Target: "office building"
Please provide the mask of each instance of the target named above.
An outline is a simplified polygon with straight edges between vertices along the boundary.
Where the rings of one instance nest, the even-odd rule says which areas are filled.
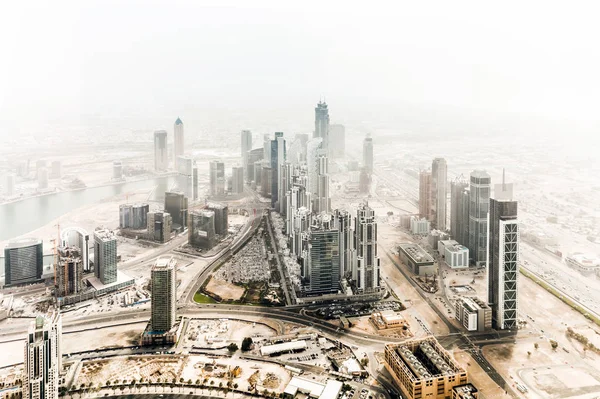
[[[479,266],[486,264],[487,232],[487,215],[489,211],[489,202],[491,191],[491,177],[484,171],[476,170],[471,173],[470,178],[469,207],[469,226],[468,230],[469,238],[468,246],[473,263]]]
[[[495,198],[490,199],[488,222],[487,266],[488,282],[488,303],[492,309],[492,326],[496,329],[516,329],[518,313],[518,290],[517,292],[519,249],[519,229],[517,217],[518,206],[517,201],[512,200],[512,187],[502,184],[495,187]]]
[[[430,231],[430,223],[425,217],[419,218],[415,216],[410,216],[410,223],[409,227],[412,234],[417,235],[428,235]]]
[[[270,158],[271,176],[271,206],[278,212],[280,212],[280,207],[279,200],[286,194],[283,191],[282,174],[281,167],[285,164],[286,158],[286,143],[282,132],[275,132],[274,138],[271,142],[271,154]]]
[[[188,198],[181,192],[165,192],[165,203],[164,207],[165,211],[171,215],[173,227],[174,230],[183,230],[187,226],[188,214]]]
[[[318,137],[312,139],[307,142],[307,190],[311,195],[316,196],[318,188],[319,162],[319,158],[321,155],[325,155],[325,151],[322,147],[322,138]]]
[[[373,166],[374,162],[373,155],[373,141],[370,135],[368,133],[363,142],[363,166],[367,174],[370,175],[373,173]]]
[[[49,174],[47,168],[43,167],[38,170],[37,181],[38,179],[38,189],[43,190],[48,189],[49,185]]]
[[[352,273],[355,253],[354,244],[354,233],[352,225],[352,216],[348,211],[342,210],[335,210],[334,215],[334,222],[335,226],[339,232],[339,242],[340,264],[340,278],[345,278],[349,279],[352,278]]]
[[[59,395],[59,374],[62,368],[62,321],[59,313],[55,313],[50,316],[38,316],[30,325],[25,343],[22,385],[22,398],[27,399],[57,399]]]
[[[419,215],[424,218],[431,222],[433,218],[432,211],[432,175],[430,171],[421,171],[419,174]]]
[[[306,145],[308,141],[308,134],[296,134],[292,143],[288,146],[287,151],[287,160],[294,166],[298,166],[301,164],[306,162]]]
[[[119,225],[120,229],[131,229],[138,230],[147,228],[147,215],[149,211],[149,204],[145,203],[143,204],[121,204],[119,207]]]
[[[61,162],[61,161],[56,160],[51,162],[51,170],[50,177],[52,178],[59,179],[62,177]]]
[[[339,290],[340,274],[339,231],[332,227],[331,221],[324,224],[319,223],[312,228],[310,239],[310,280],[308,292],[311,295],[319,295],[324,294],[335,293]],[[323,218],[331,219],[331,215],[327,214],[323,214],[318,217]]]
[[[112,175],[113,180],[121,180],[123,177],[123,166],[121,161],[114,161],[113,164],[113,177]]]
[[[83,274],[84,270],[83,265],[82,252],[80,248],[74,247],[60,247],[58,250],[58,263],[55,270],[56,278],[55,295],[58,297],[62,297],[76,294],[83,290]]]
[[[190,222],[188,228],[188,244],[195,248],[209,250],[216,244],[215,217],[215,212],[208,210],[195,210],[190,213]]]
[[[193,201],[197,201],[199,197],[199,191],[198,168],[196,164],[196,163],[193,164],[192,173],[192,199]]]
[[[268,163],[267,165],[265,160],[262,165],[261,176],[261,195],[268,198],[272,195],[271,191],[272,187],[273,173],[272,169]]]
[[[232,194],[237,195],[243,194],[244,190],[244,168],[240,166],[236,167],[232,167]]]
[[[334,379],[327,379],[324,383],[309,379],[293,376],[285,388],[283,394],[283,399],[337,399],[340,395],[342,391],[343,383]],[[277,345],[281,348],[273,349],[265,354],[261,351],[262,355],[302,350],[306,349],[306,344],[303,340],[304,345],[299,344],[298,341],[294,341]],[[271,344],[271,347],[276,346]],[[279,352],[272,352],[276,350]]]
[[[173,155],[175,162],[174,162],[176,169],[177,167],[178,157],[183,156],[185,151],[184,142],[184,125],[180,118],[178,117],[174,124],[174,150]]]
[[[171,236],[172,226],[173,224],[171,215],[167,212],[154,211],[156,212],[148,212],[147,217],[147,221],[148,237],[152,240],[160,243],[164,243],[170,240]]]
[[[469,245],[469,196],[470,192],[468,188],[468,183],[460,178],[457,178],[455,181],[451,182],[451,198],[450,229],[452,237],[461,244],[467,246]]]
[[[174,257],[162,258],[157,259],[151,270],[151,309],[150,330],[153,332],[167,332],[171,330],[175,324],[176,320],[176,289],[177,285],[176,268],[177,263]]]
[[[345,129],[344,125],[338,124],[331,124],[329,128],[329,155],[333,158],[345,158]]]
[[[468,374],[433,337],[424,339],[389,344],[385,345],[384,364],[405,398],[412,399],[428,398],[433,399],[446,399],[451,397],[453,388],[468,383]]]
[[[318,165],[317,186],[317,193],[316,191],[314,210],[316,213],[325,212],[330,212],[331,208],[331,202],[329,190],[328,158],[325,154],[320,154],[317,158]]]
[[[8,174],[5,176],[4,183],[4,193],[7,197],[11,197],[14,195],[15,191],[15,176],[12,174]]]
[[[375,220],[375,214],[373,209],[369,207],[367,203],[362,203],[357,210],[357,215],[355,219],[354,238],[354,247],[356,250],[356,266],[353,272],[353,278],[360,293],[367,293],[377,291],[380,287],[380,259],[378,255],[377,232],[377,223]]]
[[[452,239],[450,245],[440,245],[443,241],[438,242],[438,247],[442,247],[442,250],[438,252],[443,256],[446,264],[453,269],[468,268],[469,266],[469,252],[468,248],[464,246],[459,244]]]
[[[249,183],[253,181],[258,185],[260,181],[260,172],[256,174],[256,165],[261,163],[259,162],[263,160],[264,154],[264,150],[262,147],[260,148],[253,149],[247,152],[246,162],[244,165],[246,172],[246,179]]]
[[[34,283],[40,281],[43,273],[43,243],[41,239],[27,238],[9,241],[4,250],[5,274],[5,286],[11,286]]]
[[[432,223],[435,228],[442,231],[446,230],[447,216],[447,165],[445,159],[441,158],[435,158],[432,163],[431,179],[432,189],[431,187],[432,199],[432,215],[433,219]]]
[[[225,164],[221,161],[214,160],[209,163],[210,169],[209,171],[210,175],[210,195],[213,197],[223,197],[225,194]]]
[[[426,252],[423,248],[416,244],[410,243],[402,243],[398,245],[399,253],[399,258],[411,271],[413,273],[420,276],[433,275],[436,271],[434,258]]]
[[[168,157],[167,136],[167,132],[164,130],[159,130],[154,132],[154,167],[155,171],[160,172],[168,170]]]
[[[321,138],[323,143],[322,147],[325,151],[326,155],[329,147],[329,126],[330,120],[329,116],[328,107],[325,102],[319,101],[315,110],[315,129],[313,133],[313,138]]]
[[[114,283],[117,279],[117,242],[116,237],[112,231],[104,229],[105,230],[96,230],[94,233],[94,253],[95,275],[103,284],[107,284]]]
[[[89,240],[90,237],[88,232],[82,228],[76,227],[69,227],[65,229],[61,229],[61,241],[60,245],[64,247],[74,247],[78,248],[81,252],[83,267],[83,272],[90,272],[91,270],[89,258],[89,249],[90,245]]]
[[[455,310],[456,320],[468,331],[476,331],[483,332],[492,328],[492,309],[484,302],[475,297],[459,297],[455,303]]]
[[[222,236],[226,236],[228,233],[228,206],[225,204],[210,202],[212,203],[208,203],[206,209],[210,211],[214,212],[214,218],[215,234]]]
[[[252,134],[250,130],[242,130],[240,135],[241,137],[241,146],[242,168],[247,170],[248,160],[248,152],[252,150]]]

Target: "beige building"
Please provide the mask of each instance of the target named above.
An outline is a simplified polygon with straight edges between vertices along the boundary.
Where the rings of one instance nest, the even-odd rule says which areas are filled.
[[[377,329],[381,330],[390,329],[401,328],[405,326],[408,327],[408,323],[402,315],[392,310],[387,310],[385,311],[376,311],[371,314],[370,319]]]

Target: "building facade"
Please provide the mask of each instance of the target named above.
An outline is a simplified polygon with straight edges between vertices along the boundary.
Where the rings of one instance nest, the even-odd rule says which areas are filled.
[[[232,194],[237,195],[243,194],[244,190],[244,168],[242,167],[233,167],[232,170]]]
[[[318,137],[322,138],[323,148],[327,152],[329,148],[329,127],[330,119],[329,117],[328,106],[325,102],[319,101],[315,110],[315,129],[313,133],[313,139]]]
[[[369,176],[373,173],[374,158],[373,160],[373,140],[368,133],[363,142],[363,165],[364,169]]]
[[[309,294],[324,294],[335,293],[339,290],[340,274],[339,231],[336,229],[321,228],[312,230],[310,242],[310,275]]]
[[[160,172],[168,170],[168,161],[167,132],[164,130],[159,130],[154,132],[154,170]]]
[[[352,276],[360,293],[367,293],[379,290],[380,286],[380,259],[378,255],[377,232],[377,225],[374,210],[364,203],[358,207],[354,230],[355,234],[354,241],[354,247],[356,250],[356,266]]]
[[[188,198],[181,192],[165,192],[165,201],[164,206],[165,212],[169,213],[172,219],[173,228],[181,228],[182,230],[187,226],[188,216]]]
[[[94,267],[95,276],[104,284],[110,284],[117,281],[117,239],[113,232],[105,229],[103,230],[96,230],[94,233]]]
[[[431,190],[432,196],[432,213],[433,219],[432,223],[435,228],[442,231],[446,230],[447,214],[447,165],[444,158],[435,158],[432,163],[431,177],[432,176],[431,182],[432,186]]]
[[[461,244],[467,246],[469,245],[469,194],[468,183],[460,179],[451,182],[451,196],[450,229],[452,237]]]
[[[178,117],[174,124],[174,152],[173,154],[175,162],[175,166],[177,167],[177,160],[179,156],[183,156],[185,151],[184,142],[184,125],[180,118]]]
[[[62,297],[79,293],[83,290],[83,274],[84,270],[81,249],[74,247],[60,247],[58,250],[58,265],[56,265],[56,278],[55,295],[58,297]]]
[[[241,150],[242,164],[242,168],[247,170],[248,160],[248,153],[252,148],[252,134],[250,130],[242,130],[240,134],[241,142]]]
[[[210,175],[210,195],[213,197],[221,197],[225,195],[225,164],[221,161],[214,160],[209,163],[210,169],[209,171]]]
[[[154,212],[149,212],[147,216],[148,232],[148,237],[152,240],[160,243],[164,243],[170,240],[171,236],[172,226],[172,216],[167,212],[163,212],[158,211]]]
[[[469,211],[469,226],[468,230],[469,238],[468,246],[472,260],[476,265],[485,265],[486,261],[487,235],[488,225],[487,215],[489,211],[491,186],[491,177],[484,171],[476,170],[471,173],[470,178]]]
[[[151,311],[150,330],[153,332],[166,332],[172,329],[175,324],[176,318],[176,260],[172,257],[167,258],[159,258],[152,267],[151,274]]]
[[[419,215],[424,218],[431,222],[432,220],[432,175],[430,171],[421,171],[419,174]]]
[[[40,282],[43,272],[43,243],[41,239],[25,238],[16,240],[10,241],[4,250],[5,272],[5,285],[10,286]]]
[[[190,213],[190,222],[188,228],[188,243],[193,247],[208,250],[212,248],[216,243],[215,230],[215,212],[208,210],[195,210]]]

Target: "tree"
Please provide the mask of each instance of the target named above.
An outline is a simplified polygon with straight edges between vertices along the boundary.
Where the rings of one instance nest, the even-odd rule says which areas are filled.
[[[212,380],[210,380],[210,384],[211,386],[214,385],[214,381]]]
[[[530,357],[532,353],[530,352],[532,351],[528,351],[527,353],[528,357]]]
[[[368,357],[363,357],[360,362],[363,367],[367,367],[369,363],[369,361]]]
[[[222,388],[223,386],[223,382],[221,382],[223,381],[219,382],[219,388]]]
[[[234,383],[233,386],[234,389],[237,389],[239,387],[238,383]]]
[[[534,348],[537,350],[539,348],[539,344],[537,343],[538,342],[534,343]]]
[[[244,352],[248,351],[251,349],[253,342],[252,338],[251,337],[247,337],[243,339],[241,346],[241,350]]]
[[[550,340],[550,343],[553,350],[556,350],[558,346],[558,343],[554,340]]]
[[[238,347],[236,343],[231,343],[227,346],[227,350],[228,348],[229,352],[233,352],[232,353],[237,351],[238,349]]]

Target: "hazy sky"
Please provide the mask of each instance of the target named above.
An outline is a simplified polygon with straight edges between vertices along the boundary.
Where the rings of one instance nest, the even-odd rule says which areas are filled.
[[[600,9],[594,2],[517,1],[513,2],[359,2],[368,6],[355,7],[346,2],[294,2],[294,7],[281,6],[278,2],[182,2],[112,1],[35,2],[3,1],[0,7],[0,135],[24,120],[40,123],[97,116],[180,115],[182,110],[192,109],[209,114],[215,109],[312,107],[321,95],[342,109],[401,104],[430,104],[470,109],[534,113],[551,117],[597,122],[600,118],[600,25],[597,21]]]

